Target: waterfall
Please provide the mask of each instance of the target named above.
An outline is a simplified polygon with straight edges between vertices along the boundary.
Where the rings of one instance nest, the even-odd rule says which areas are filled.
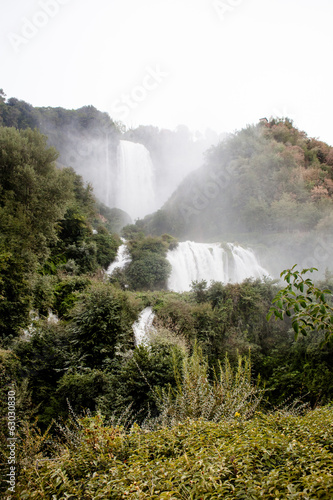
[[[121,140],[118,147],[117,172],[116,207],[125,211],[130,215],[132,219],[141,218],[152,212],[156,209],[154,167],[148,150],[141,144]]]
[[[259,278],[269,275],[268,271],[261,267],[252,250],[248,249],[228,243],[226,251],[218,242],[210,244],[187,241],[178,244],[177,248],[168,252],[167,258],[171,265],[172,269],[168,284],[169,289],[177,292],[190,291],[192,281],[220,281],[224,283],[233,282],[241,282],[245,279],[250,277]]]
[[[123,269],[126,265],[127,264],[131,262],[131,258],[127,248],[126,241],[125,239],[121,238],[123,243],[123,244],[119,246],[115,260],[111,263],[106,271],[107,276],[111,276],[116,269]]]
[[[230,250],[231,248],[232,255],[234,262],[234,272],[231,281],[239,283],[250,277],[257,278],[261,278],[269,275],[268,271],[261,267],[257,259],[252,250],[238,246],[228,243]]]
[[[106,177],[105,181],[106,187],[106,194],[105,205],[109,207],[110,201],[110,194],[111,182],[110,175],[109,154],[109,142],[108,133],[106,133],[106,137],[105,152],[106,153],[105,158],[105,167]]]
[[[152,327],[153,321],[155,317],[155,313],[153,312],[152,307],[146,307],[140,314],[138,319],[132,326],[134,334],[136,346],[148,343],[149,331],[154,330],[154,327]]]

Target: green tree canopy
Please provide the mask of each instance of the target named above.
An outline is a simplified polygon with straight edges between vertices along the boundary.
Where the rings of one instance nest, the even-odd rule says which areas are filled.
[[[0,318],[0,336],[4,338],[17,335],[20,329],[27,324],[31,296],[30,283],[38,265],[44,262],[50,251],[49,246],[57,240],[58,222],[63,216],[72,195],[71,190],[72,183],[67,171],[56,169],[55,162],[58,153],[47,145],[47,138],[35,130],[27,129],[21,132],[14,128],[0,127]]]
[[[12,248],[21,255],[29,251],[40,259],[46,259],[49,243],[56,241],[57,235],[57,223],[63,216],[71,196],[71,180],[66,170],[58,170],[55,165],[57,154],[54,148],[47,147],[47,138],[35,130],[28,129],[21,131],[11,128],[0,128],[0,228],[3,244],[8,248]]]

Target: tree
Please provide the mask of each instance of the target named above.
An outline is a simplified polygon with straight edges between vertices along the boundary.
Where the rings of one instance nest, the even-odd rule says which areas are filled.
[[[64,215],[68,202],[72,196],[70,179],[64,170],[58,170],[54,164],[58,154],[54,149],[47,146],[47,138],[35,130],[30,129],[19,131],[13,128],[0,127],[0,134],[0,325],[0,336],[4,340],[19,334],[19,330],[27,325],[30,305],[32,283],[39,264],[43,264],[50,253],[50,245],[57,241],[58,221]]]
[[[295,332],[296,340],[300,332],[305,337],[309,331],[318,330],[323,332],[325,336],[325,340],[322,344],[333,340],[333,308],[326,299],[326,295],[332,296],[332,291],[328,289],[322,290],[316,287],[309,278],[304,279],[302,276],[309,272],[319,271],[315,268],[304,269],[298,272],[296,263],[291,269],[285,270],[281,273],[288,285],[277,293],[273,301],[273,303],[267,316],[268,321],[274,313],[275,318],[283,320],[284,314],[292,318],[292,326]]]
[[[5,251],[1,251],[1,244],[0,246],[0,335],[1,343],[7,343],[11,338],[16,336],[20,329],[27,326],[29,319],[29,311],[31,295],[31,291],[27,277],[26,262],[21,258]]]
[[[171,266],[164,256],[152,252],[148,252],[143,254],[141,258],[133,261],[129,266],[126,273],[131,285],[134,290],[147,289],[153,290],[165,288],[167,279],[171,271]]]
[[[117,250],[121,243],[120,238],[116,235],[110,234],[108,230],[103,226],[99,225],[97,229],[97,234],[93,235],[93,240],[96,244],[97,248],[97,261],[105,270],[115,258],[117,254]]]
[[[42,260],[46,258],[48,253],[48,246],[57,239],[58,220],[62,218],[66,210],[68,202],[71,196],[71,180],[65,171],[57,169],[55,165],[57,154],[56,149],[47,147],[47,138],[35,130],[28,129],[23,131],[19,131],[13,128],[0,128],[0,183],[1,187],[0,196],[0,229],[4,236],[4,244],[19,254],[30,252]]]
[[[73,314],[73,320],[71,328],[72,334],[73,346],[80,351],[82,356],[85,356],[85,365],[91,368],[99,369],[106,359],[112,359],[115,354],[116,346],[132,346],[134,341],[133,336],[133,332],[131,326],[137,318],[137,312],[130,303],[127,297],[123,293],[109,285],[102,284],[98,284],[89,288],[83,296],[79,304]]]
[[[2,88],[0,88],[0,103],[4,103],[6,99],[6,94],[4,92]]]

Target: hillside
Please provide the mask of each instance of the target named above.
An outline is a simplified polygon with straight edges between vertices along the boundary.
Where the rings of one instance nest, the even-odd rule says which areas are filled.
[[[333,344],[323,340],[332,336],[332,321],[309,324],[296,341],[290,317],[280,314],[282,321],[267,321],[267,314],[281,285],[268,277],[241,273],[242,279],[213,281],[215,261],[232,273],[238,266],[249,269],[240,255],[255,256],[243,247],[178,242],[174,236],[251,243],[279,274],[283,261],[301,257],[324,268],[331,255],[329,243],[329,223],[332,217],[332,149],[296,130],[288,120],[264,123],[243,130],[209,150],[205,165],[188,176],[160,211],[130,225],[128,214],[97,201],[93,189],[77,171],[101,172],[112,163],[120,138],[140,140],[155,158],[167,157],[167,145],[182,138],[193,154],[195,148],[182,128],[173,134],[147,128],[124,132],[105,115],[90,107],[74,111],[47,108],[38,110],[20,101],[2,100],[0,106],[0,260],[0,450],[5,480],[0,489],[4,494],[8,479],[8,431],[19,439],[15,445],[16,498],[175,498],[236,498],[315,497],[332,497],[331,446],[333,379]],[[184,268],[197,251],[209,259],[214,252],[213,273],[179,288],[170,288],[168,278]],[[315,314],[331,314],[332,273],[327,271],[316,292],[320,305],[309,296]],[[152,322],[140,342],[135,327],[147,310]],[[125,265],[111,273],[106,272],[122,250],[128,253]],[[79,159],[76,171],[60,158]],[[15,425],[8,426],[8,411],[15,407]],[[49,138],[37,128],[49,126]],[[97,128],[106,122],[107,136]],[[187,250],[181,259],[177,252],[185,246]],[[103,162],[107,144],[109,164]],[[118,189],[111,176],[109,188]],[[50,143],[60,144],[60,154]]]
[[[142,126],[127,130],[121,123],[113,121],[108,114],[97,110],[94,106],[85,106],[76,110],[46,107],[36,107],[16,98],[7,99],[4,93],[0,91],[0,126],[13,127],[21,130],[27,128],[37,128],[48,137],[48,144],[59,152],[58,165],[73,168],[84,180],[92,185],[97,199],[109,209],[119,208],[119,184],[118,171],[119,167],[118,150],[121,141],[144,145],[153,163],[154,191],[157,202],[152,204],[154,210],[163,204],[187,174],[200,166],[203,160],[203,152],[212,144],[218,142],[218,135],[208,130],[206,136],[201,135],[194,138],[186,126],[178,126],[175,131],[149,126]],[[142,197],[153,194],[143,191]],[[123,226],[129,221],[125,214]]]
[[[203,160],[202,151],[218,139],[213,135],[194,139],[183,125],[173,132],[149,126],[126,130],[107,115],[88,105],[75,111],[61,108],[36,108],[15,98],[6,99],[3,93],[0,104],[0,123],[20,129],[37,127],[48,136],[48,143],[59,151],[58,165],[72,168],[94,187],[94,193],[99,201],[99,210],[110,222],[110,229],[118,231],[131,220],[130,216],[117,208],[119,184],[118,173],[118,149],[120,141],[129,141],[144,145],[153,162],[154,192],[156,199],[146,206],[161,206],[156,212],[137,222],[137,226],[147,234],[161,235],[167,232],[181,240],[233,242],[251,246],[260,258],[262,265],[276,278],[282,269],[291,267],[296,261],[302,267],[316,266],[323,277],[326,268],[331,271],[332,239],[333,148],[297,129],[289,119],[264,120],[228,136],[207,150]],[[130,189],[129,197],[137,196],[137,206],[152,195],[152,189],[145,191],[143,178],[142,191],[138,191],[135,178]]]
[[[193,239],[197,241],[238,241],[259,246],[265,263],[272,273],[278,275],[278,270],[297,262],[310,262],[323,270],[330,265],[332,253],[332,235],[333,148],[324,143],[312,138],[295,128],[289,119],[264,121],[235,133],[208,151],[204,165],[186,178],[162,208],[155,215],[146,217],[144,225],[148,232],[159,234],[167,232],[181,239]]]

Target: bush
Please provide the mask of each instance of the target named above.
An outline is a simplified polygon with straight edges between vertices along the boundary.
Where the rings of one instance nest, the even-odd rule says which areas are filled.
[[[166,288],[166,282],[171,270],[171,265],[163,256],[153,253],[148,253],[139,259],[132,262],[128,267],[126,274],[129,280],[131,288],[135,290],[158,290]]]
[[[8,345],[11,339],[18,336],[21,329],[27,326],[29,321],[29,312],[31,300],[31,288],[28,280],[27,265],[22,258],[14,257],[14,255],[8,252],[2,253],[0,247],[0,343],[4,346]]]
[[[34,406],[38,407],[39,419],[39,424],[44,425],[48,425],[53,418],[56,417],[59,411],[59,404],[55,397],[55,393],[58,381],[70,364],[72,369],[75,369],[79,363],[78,356],[73,351],[68,333],[60,322],[57,324],[49,324],[45,321],[37,325],[37,329],[31,336],[28,341],[24,338],[17,341],[13,347],[13,352],[20,363],[20,374],[21,378],[25,377],[28,381]]]
[[[110,234],[104,226],[100,225],[98,228],[98,233],[93,236],[92,240],[96,243],[97,249],[97,263],[105,269],[106,269],[115,258],[117,254],[118,247],[120,246],[121,242],[120,237]]]
[[[132,238],[128,243],[128,247],[132,260],[125,272],[127,278],[130,286],[134,290],[159,290],[167,288],[167,279],[171,272],[171,266],[166,257],[167,252],[169,248],[174,248],[177,243],[175,239],[169,235],[164,235],[160,237],[146,236],[140,233],[131,233]]]
[[[67,373],[59,380],[56,392],[56,399],[60,408],[64,411],[66,407],[66,402],[69,401],[71,407],[75,413],[80,414],[87,410],[96,411],[96,400],[104,391],[106,384],[106,377],[103,371],[96,370],[86,370],[82,373],[78,372],[74,373]]]
[[[69,313],[72,308],[79,299],[80,297],[80,293],[84,290],[91,284],[90,279],[84,276],[76,277],[75,275],[74,277],[68,276],[70,277],[63,277],[63,279],[56,284],[55,291],[55,298],[54,307],[60,317],[63,318],[68,319]]]
[[[73,259],[78,265],[81,273],[90,273],[95,271],[97,267],[97,246],[95,242],[87,240],[89,242],[83,241],[78,244],[73,244],[68,246],[66,250],[66,255],[68,259]]]
[[[203,357],[201,349],[195,346],[191,357],[184,357],[182,373],[178,371],[177,366],[174,367],[177,384],[175,389],[169,386],[168,390],[164,389],[160,391],[157,403],[160,413],[158,420],[163,426],[170,425],[185,421],[187,418],[211,420],[217,422],[221,420],[230,420],[236,417],[247,419],[253,415],[263,397],[263,391],[251,383],[251,364],[249,358],[238,357],[238,365],[236,369],[232,369],[226,356],[224,364],[216,375],[212,383],[208,378],[208,363]]]
[[[124,348],[134,345],[132,326],[133,322],[137,319],[138,305],[130,302],[125,294],[110,285],[104,284],[97,284],[89,288],[78,304],[76,309],[73,313],[73,319],[71,328],[73,343],[85,359],[85,365],[91,368],[100,368],[103,362],[114,357],[116,346],[118,345]]]
[[[110,498],[117,499],[207,499],[268,499],[287,498],[330,499],[333,495],[333,426],[333,407],[326,407],[312,411],[301,417],[289,416],[278,413],[268,415],[258,414],[251,421],[243,421],[236,418],[232,421],[208,422],[201,420],[188,420],[175,426],[148,433],[135,425],[128,434],[121,428],[105,427],[100,417],[86,418],[80,421],[81,427],[76,432],[75,446],[70,442],[51,460],[39,463],[37,475],[35,462],[24,467],[17,488],[17,498],[28,500],[43,498],[81,498],[87,500]]]
[[[54,288],[55,280],[53,276],[47,275],[37,275],[35,281],[33,291],[33,308],[39,315],[43,316],[47,316],[49,312],[53,307],[55,298],[54,293]]]
[[[104,395],[100,397],[98,408],[108,419],[114,415],[119,418],[126,410],[126,408],[130,408],[131,420],[141,424],[148,416],[156,417],[158,413],[156,402],[156,391],[170,384],[174,386],[176,382],[174,370],[174,363],[179,370],[182,357],[182,351],[170,343],[159,340],[153,343],[150,347],[140,346],[133,351],[135,352],[123,356],[119,356],[117,362],[112,364],[106,375],[108,384]]]

